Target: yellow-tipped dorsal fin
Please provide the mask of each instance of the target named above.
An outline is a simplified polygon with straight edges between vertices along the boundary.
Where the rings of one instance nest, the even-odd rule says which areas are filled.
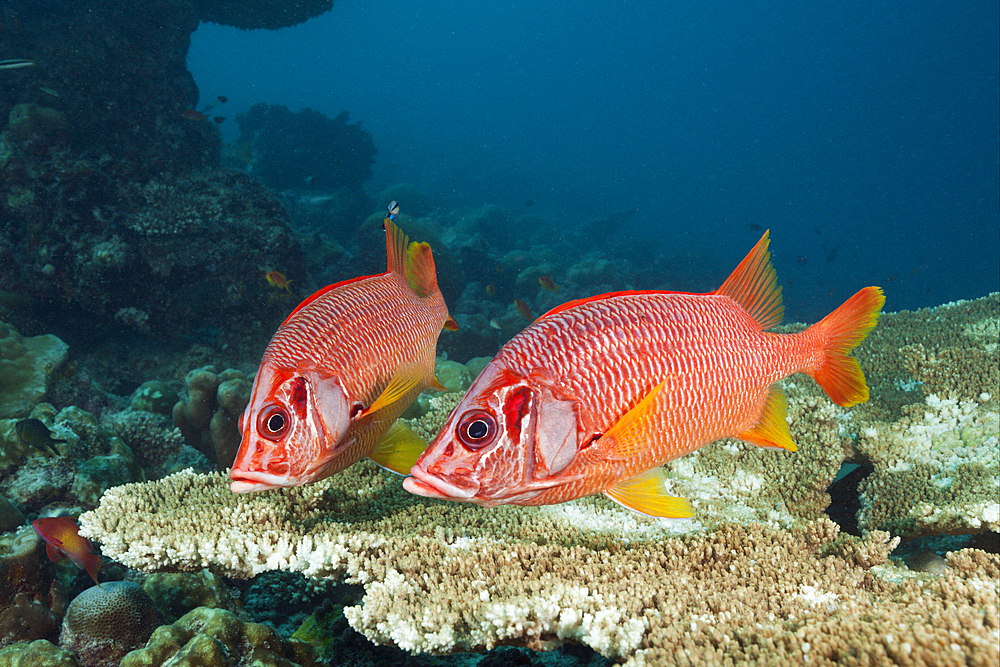
[[[383,223],[386,235],[387,259],[387,271],[406,277],[407,275],[407,254],[408,236],[387,217]]]
[[[797,447],[792,439],[786,419],[787,409],[787,400],[783,391],[776,387],[771,387],[766,398],[758,423],[751,429],[736,436],[741,439],[761,447],[777,449],[783,449],[793,452],[797,451]]]
[[[783,311],[781,288],[777,283],[775,272],[770,260],[768,229],[756,245],[715,293],[728,296],[736,300],[765,331],[781,323]]]
[[[402,475],[408,475],[411,469],[426,448],[427,442],[413,432],[407,424],[397,420],[380,439],[368,457],[378,465],[392,472]]]
[[[652,516],[666,518],[689,518],[693,516],[692,506],[686,498],[667,496],[664,484],[664,474],[662,468],[657,466],[633,478],[623,481],[604,491],[609,498],[629,509]]]
[[[412,290],[420,297],[425,297],[436,292],[438,288],[435,265],[432,250],[429,244],[425,242],[411,242],[408,247],[407,256],[407,279]]]

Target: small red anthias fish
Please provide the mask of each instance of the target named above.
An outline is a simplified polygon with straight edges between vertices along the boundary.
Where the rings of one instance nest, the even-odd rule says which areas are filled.
[[[37,518],[32,524],[34,531],[46,542],[46,552],[51,562],[58,562],[62,554],[68,557],[77,567],[86,571],[99,586],[97,575],[102,563],[101,557],[95,554],[91,542],[79,534],[79,525],[70,517]]]
[[[269,284],[279,289],[284,289],[291,293],[290,284],[295,280],[289,280],[285,275],[278,271],[273,270],[265,273],[265,278]]]
[[[540,276],[538,279],[539,284],[542,288],[555,293],[559,292],[559,287],[550,276]]]
[[[243,439],[230,473],[232,491],[238,493],[301,485],[327,477],[366,457],[394,472],[405,474],[427,444],[396,419],[424,388],[437,385],[434,375],[436,341],[442,328],[456,328],[438,287],[431,247],[425,243],[412,242],[391,222],[392,209],[384,220],[388,260],[388,272],[333,284],[313,294],[290,314],[268,344],[256,377],[250,401],[239,421]]]
[[[765,235],[718,291],[707,294],[646,291],[619,292],[573,301],[551,310],[510,340],[478,377],[437,436],[414,465],[403,487],[416,494],[489,506],[554,504],[600,492],[632,510],[655,516],[684,518],[693,515],[689,501],[666,495],[661,465],[722,437],[736,437],[763,447],[797,450],[786,422],[786,398],[775,382],[798,371],[810,374],[839,406],[850,406],[868,399],[868,389],[858,362],[848,354],[876,324],[885,297],[877,286],[864,288],[823,320],[797,335],[766,332],[780,322],[784,310]]]
[[[526,320],[530,322],[535,319],[530,308],[522,299],[515,299],[514,304],[516,309],[521,316]]]

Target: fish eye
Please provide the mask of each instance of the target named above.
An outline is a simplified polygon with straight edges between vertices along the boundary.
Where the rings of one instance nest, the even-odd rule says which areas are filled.
[[[470,410],[460,420],[457,427],[457,435],[459,440],[467,449],[476,450],[491,444],[496,438],[498,431],[496,420],[490,413],[482,410]]]
[[[263,438],[274,441],[280,439],[286,432],[290,423],[290,419],[287,410],[283,407],[279,405],[269,405],[260,411],[257,421],[257,428],[258,432]]]

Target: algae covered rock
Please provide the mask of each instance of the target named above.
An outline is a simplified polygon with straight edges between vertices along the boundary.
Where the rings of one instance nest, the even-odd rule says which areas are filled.
[[[160,627],[153,634],[145,648],[133,651],[121,660],[120,667],[153,667],[168,663],[196,667],[226,667],[246,664],[243,658],[253,655],[253,665],[261,667],[292,667],[316,665],[315,652],[307,643],[292,639],[284,642],[270,626],[245,622],[229,611],[201,607],[186,614],[172,625]]]
[[[0,667],[80,667],[80,663],[72,653],[56,646],[48,641],[40,639],[27,644],[18,644],[0,649]]]
[[[0,419],[25,418],[45,395],[49,378],[65,362],[68,352],[68,345],[52,334],[24,338],[9,325],[0,321]]]
[[[185,378],[186,394],[173,407],[173,419],[188,444],[201,452],[221,469],[232,466],[242,438],[238,428],[238,420],[249,399],[251,386],[243,373],[237,370],[229,369],[217,374],[213,366],[206,366],[189,372]]]

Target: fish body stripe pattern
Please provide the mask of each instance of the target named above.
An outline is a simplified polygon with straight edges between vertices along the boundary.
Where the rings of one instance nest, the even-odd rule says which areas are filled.
[[[497,357],[510,371],[527,376],[541,367],[555,371],[549,382],[559,382],[558,389],[578,398],[586,425],[602,434],[660,383],[666,381],[670,390],[663,396],[670,408],[655,412],[648,457],[634,460],[636,469],[657,465],[692,451],[708,441],[742,432],[755,425],[770,384],[805,367],[812,361],[801,335],[778,335],[767,333],[733,300],[727,296],[661,293],[626,296],[582,304],[544,319],[512,340]]]
[[[435,349],[421,344],[429,338],[433,339],[440,328],[440,310],[445,307],[438,294],[440,303],[428,304],[410,289],[404,277],[391,272],[358,280],[320,296],[306,308],[294,313],[273,338],[264,354],[264,361],[279,367],[335,369],[351,367],[356,371],[342,377],[344,388],[350,395],[360,396],[363,392],[365,403],[369,402],[385,388],[394,370],[402,363],[416,363],[433,369]],[[422,353],[415,359],[412,354],[418,351]],[[356,326],[357,322],[366,322],[366,326]]]
[[[666,495],[660,465],[723,437],[736,437],[761,447],[797,451],[787,423],[787,402],[776,381],[799,371],[811,375],[837,404],[846,407],[868,400],[868,390],[860,365],[849,353],[876,324],[885,297],[879,287],[865,287],[817,324],[798,334],[782,334],[766,331],[782,320],[781,290],[767,252],[769,237],[766,233],[717,291],[708,294],[644,291],[616,292],[568,302],[546,313],[508,342],[478,377],[437,436],[413,466],[403,487],[416,494],[495,506],[501,504],[537,505],[558,503],[599,492],[632,509],[655,516],[681,518],[693,516],[690,502]]]

